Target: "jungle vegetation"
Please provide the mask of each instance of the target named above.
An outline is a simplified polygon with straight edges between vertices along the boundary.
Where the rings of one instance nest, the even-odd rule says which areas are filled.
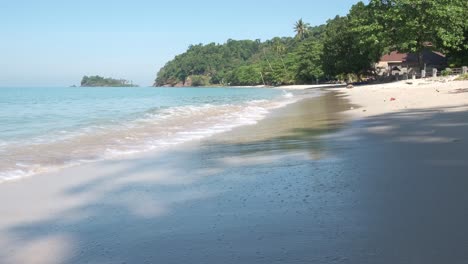
[[[293,25],[294,37],[276,37],[267,41],[255,40],[228,40],[222,44],[213,43],[193,45],[184,53],[177,56],[166,64],[158,73],[154,86],[207,86],[211,85],[222,86],[307,84],[322,81],[344,79],[349,75],[360,76],[372,74],[374,65],[382,55],[395,50],[420,54],[430,44],[430,48],[445,53],[450,58],[451,66],[468,65],[468,24],[465,19],[468,15],[468,1],[464,0],[371,0],[367,3],[359,2],[352,7],[346,16],[337,16],[323,25],[312,26],[300,19]]]

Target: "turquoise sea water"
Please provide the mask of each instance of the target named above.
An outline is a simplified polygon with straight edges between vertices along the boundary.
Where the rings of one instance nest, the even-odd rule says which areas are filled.
[[[0,182],[15,179],[66,166],[133,153],[163,148],[184,142],[205,137],[228,130],[240,125],[253,124],[264,117],[271,109],[280,107],[296,100],[293,95],[284,91],[273,89],[193,88],[38,88],[0,88]]]

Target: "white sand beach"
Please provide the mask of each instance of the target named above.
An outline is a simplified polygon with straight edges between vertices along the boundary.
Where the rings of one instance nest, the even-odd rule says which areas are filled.
[[[468,81],[453,81],[453,78],[436,78],[438,79],[413,80],[401,81],[393,83],[357,86],[351,89],[331,89],[343,93],[350,99],[352,103],[361,107],[354,107],[347,112],[356,117],[365,117],[394,112],[415,109],[446,108],[442,111],[458,111],[466,110],[468,106]]]

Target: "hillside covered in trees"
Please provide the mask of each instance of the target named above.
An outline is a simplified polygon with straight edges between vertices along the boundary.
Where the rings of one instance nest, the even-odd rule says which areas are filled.
[[[346,16],[338,16],[323,25],[312,27],[301,19],[294,25],[295,37],[277,37],[263,42],[259,40],[229,40],[223,44],[191,45],[185,53],[177,56],[160,70],[155,81],[156,86],[263,85],[305,84],[338,79],[343,80],[350,76],[358,77],[373,74],[373,66],[383,54],[394,50],[419,54],[430,45],[431,49],[441,51],[448,55],[452,66],[468,65],[468,24],[465,19],[468,15],[468,1],[464,0],[372,0],[367,4],[360,2],[354,5]]]
[[[135,85],[133,85],[133,83],[129,81],[122,79],[105,78],[97,75],[95,76],[84,76],[82,79],[81,83],[81,87],[138,87]]]

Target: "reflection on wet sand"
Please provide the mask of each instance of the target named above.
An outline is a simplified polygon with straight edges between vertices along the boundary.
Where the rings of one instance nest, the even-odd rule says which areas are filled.
[[[319,159],[325,155],[327,151],[326,141],[322,140],[321,136],[335,132],[344,127],[346,119],[342,111],[349,109],[349,102],[343,98],[334,93],[326,93],[321,96],[303,100],[284,109],[277,110],[268,118],[261,121],[256,125],[242,127],[230,132],[220,134],[209,140],[209,144],[227,146],[221,151],[231,151],[233,155],[242,155],[287,154],[293,152],[307,151],[311,159]]]

